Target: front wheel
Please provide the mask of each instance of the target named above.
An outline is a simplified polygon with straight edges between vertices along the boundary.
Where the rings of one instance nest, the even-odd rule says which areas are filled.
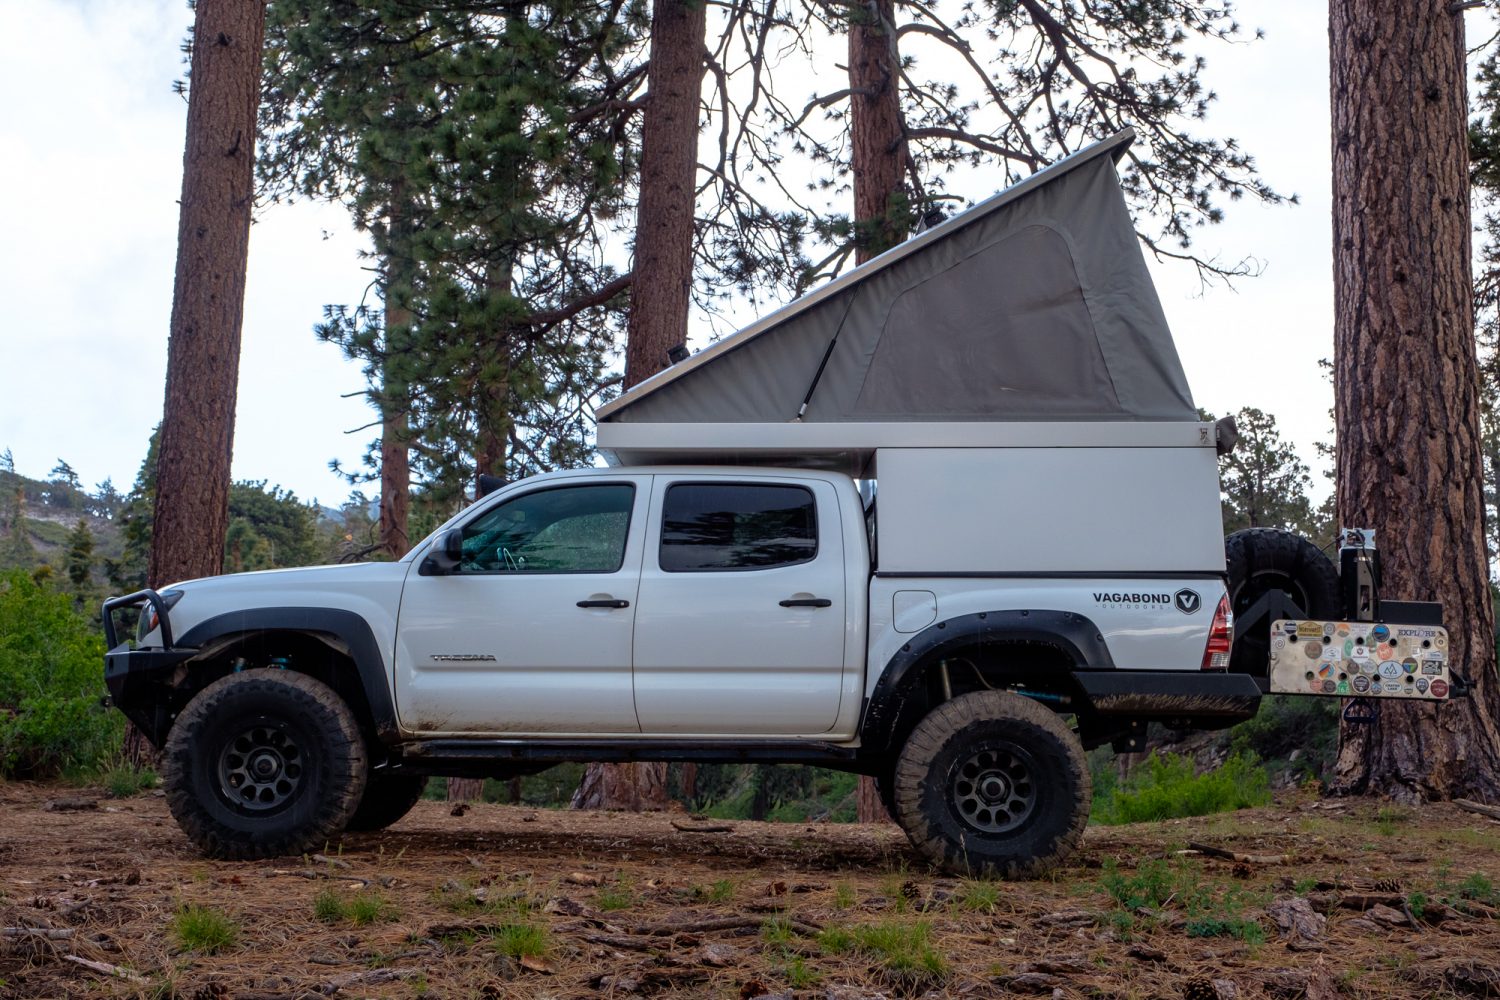
[[[893,781],[895,816],[916,849],[937,865],[957,874],[1013,878],[1036,876],[1065,859],[1077,845],[1087,821],[1092,786],[1082,744],[1057,715],[1036,702],[1009,692],[985,691],[962,695],[938,706],[917,725],[897,759]]]
[[[360,802],[366,784],[367,764],[363,740],[350,708],[330,687],[307,675],[280,669],[258,669],[231,674],[210,684],[192,699],[176,721],[164,751],[164,783],[168,807],[185,833],[208,856],[235,859],[274,857],[320,849],[344,829]]]

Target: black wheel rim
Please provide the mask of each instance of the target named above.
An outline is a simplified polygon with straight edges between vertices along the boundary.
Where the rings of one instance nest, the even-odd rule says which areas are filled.
[[[963,759],[953,771],[950,786],[951,799],[960,818],[973,829],[986,834],[1004,834],[1015,830],[1028,821],[1036,810],[1037,793],[1033,763],[1028,755],[1018,747],[1007,743],[982,748]]]
[[[260,813],[277,810],[295,798],[303,783],[304,754],[293,733],[283,724],[273,721],[261,721],[246,727],[224,746],[219,758],[218,773],[220,792],[226,801],[243,810]]]

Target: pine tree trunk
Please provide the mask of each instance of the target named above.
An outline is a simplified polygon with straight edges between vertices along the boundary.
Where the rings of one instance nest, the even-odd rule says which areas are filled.
[[[910,228],[911,209],[903,180],[907,169],[908,151],[899,92],[899,60],[894,32],[894,0],[870,0],[851,15],[848,43],[851,123],[851,153],[856,228],[856,261],[864,262],[904,240]]]
[[[881,800],[874,777],[860,774],[856,788],[856,820],[860,823],[872,823],[891,822],[892,818],[888,814]]]
[[[484,778],[448,778],[447,799],[454,802],[465,802],[478,801],[482,795],[484,783]]]
[[[176,267],[168,354],[164,414],[161,426],[149,580],[152,586],[220,573],[228,518],[228,499],[250,222],[265,13],[264,0],[199,0],[196,9]]]
[[[410,222],[404,200],[404,185],[398,182],[393,187],[388,223],[391,249],[385,261],[384,313],[383,322],[386,359],[383,365],[381,403],[382,422],[379,539],[383,550],[392,561],[405,555],[409,548],[410,469],[407,436],[408,390],[397,373],[400,367],[399,356],[405,349],[412,317],[410,310],[399,304],[410,289]]]
[[[706,5],[700,0],[656,0],[653,6],[646,106],[644,112],[636,234],[624,385],[632,386],[668,366],[667,351],[686,340],[691,284],[700,99],[705,68]]]
[[[848,41],[851,124],[851,153],[856,231],[855,253],[857,263],[863,263],[904,240],[909,229],[910,209],[903,181],[907,164],[907,143],[900,104],[898,58],[894,33],[894,0],[872,0],[852,13]],[[856,790],[856,817],[861,823],[890,822],[872,776],[859,775]]]
[[[1453,662],[1475,682],[1471,698],[1438,705],[1382,701],[1377,724],[1344,727],[1335,784],[1341,791],[1383,793],[1406,802],[1460,796],[1500,800],[1500,686],[1495,675],[1494,632],[1486,553],[1478,373],[1473,326],[1463,18],[1444,0],[1331,0],[1335,301],[1335,366],[1338,512],[1342,525],[1375,528],[1383,562],[1385,595],[1443,602]]]
[[[654,0],[652,18],[647,100],[643,123],[640,181],[624,385],[629,388],[668,366],[667,350],[686,341],[691,282],[700,98],[705,67],[706,5],[699,0]],[[573,808],[659,810],[667,807],[667,765],[658,761],[623,764],[590,764],[572,800]]]
[[[639,812],[664,810],[667,805],[666,775],[667,764],[659,762],[632,762],[617,764],[590,764],[571,801],[571,807],[577,809],[615,809]]]

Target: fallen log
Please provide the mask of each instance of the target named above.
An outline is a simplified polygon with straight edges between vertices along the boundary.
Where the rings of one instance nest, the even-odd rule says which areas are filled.
[[[1263,855],[1243,853],[1194,842],[1188,842],[1187,847],[1202,854],[1222,859],[1243,863],[1272,865],[1289,863],[1293,860],[1290,855]]]
[[[141,985],[148,985],[150,980],[121,967],[102,962],[85,959],[75,955],[65,955],[62,960],[76,964],[95,972],[124,980]]]
[[[1500,820],[1500,807],[1485,804],[1466,799],[1453,799],[1453,804],[1464,810],[1494,819]]]

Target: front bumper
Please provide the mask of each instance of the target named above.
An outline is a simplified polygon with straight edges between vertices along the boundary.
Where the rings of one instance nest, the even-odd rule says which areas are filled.
[[[125,714],[154,746],[161,747],[175,715],[171,694],[177,666],[197,654],[197,648],[174,646],[168,603],[155,591],[150,589],[106,601],[103,606],[102,618],[108,649],[105,655],[105,679],[111,702]],[[113,619],[114,612],[125,607],[139,607],[148,603],[155,612],[163,646],[133,649],[128,641],[120,641]]]

